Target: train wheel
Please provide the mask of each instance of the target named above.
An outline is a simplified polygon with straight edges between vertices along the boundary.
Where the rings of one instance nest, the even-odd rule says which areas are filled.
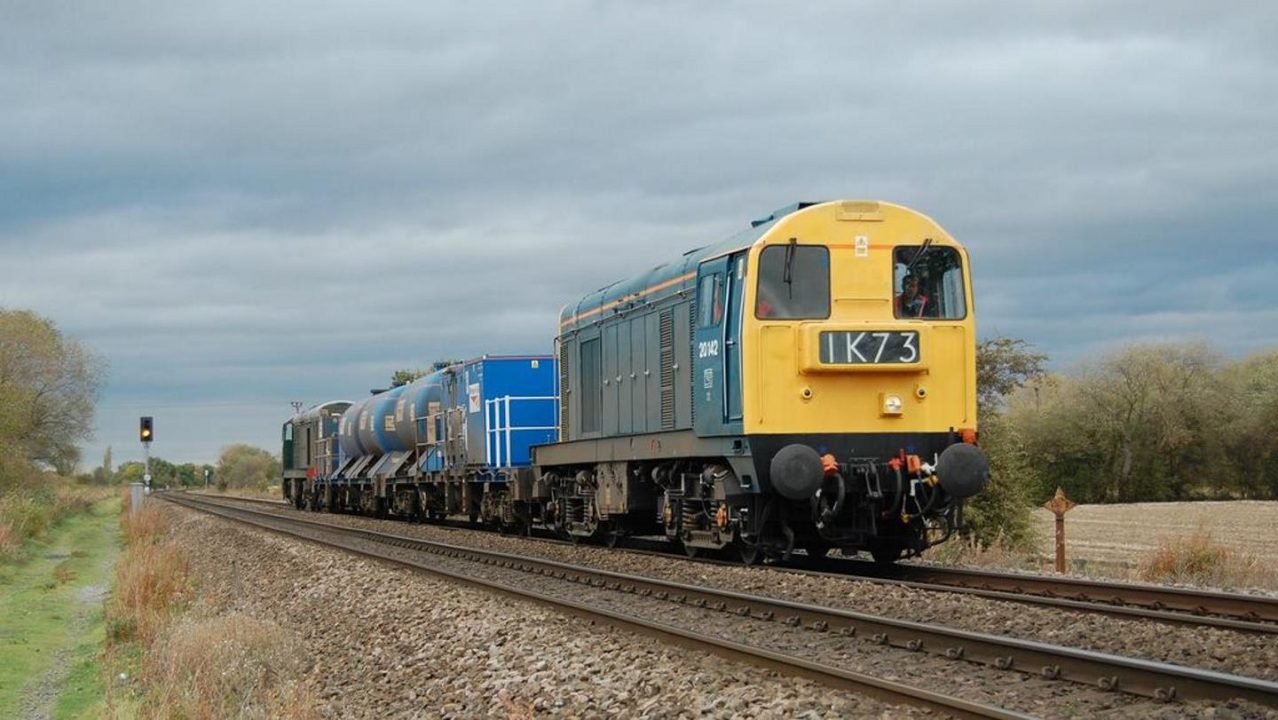
[[[695,559],[701,555],[701,548],[684,544],[683,549],[686,556],[691,559]]]
[[[763,553],[760,547],[754,544],[748,544],[740,540],[736,540],[733,544],[738,560],[744,565],[749,566],[757,564],[762,559]]]
[[[603,544],[609,547],[619,547],[625,544],[626,538],[626,534],[620,523],[615,520],[607,520],[609,522],[599,523],[599,529],[596,530],[597,535],[602,536]]]
[[[899,559],[901,550],[900,546],[894,543],[881,543],[870,546],[870,553],[876,564],[883,565],[888,565],[892,564]]]

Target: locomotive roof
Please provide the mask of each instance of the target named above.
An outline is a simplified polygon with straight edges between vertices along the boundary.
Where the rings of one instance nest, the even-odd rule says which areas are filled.
[[[329,409],[332,411],[341,412],[351,405],[350,401],[340,400],[334,400],[315,405],[295,415],[292,421],[299,422],[314,419],[318,417],[322,409]]]
[[[647,271],[613,283],[587,295],[577,302],[565,305],[560,314],[560,333],[567,332],[601,320],[604,307],[611,307],[621,311],[646,304],[668,294],[689,292],[695,287],[697,267],[702,261],[748,247],[770,230],[778,220],[792,213],[816,204],[812,202],[799,202],[778,209],[761,218],[752,221],[750,227],[716,243],[692,249],[673,261],[658,265]]]

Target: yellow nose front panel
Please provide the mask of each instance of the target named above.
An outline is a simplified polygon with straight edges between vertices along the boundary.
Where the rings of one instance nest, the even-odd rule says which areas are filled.
[[[899,319],[894,316],[892,249],[898,245],[916,245],[928,237],[937,245],[961,248],[932,220],[902,207],[881,203],[877,213],[862,216],[841,211],[838,202],[809,208],[785,218],[750,250],[752,264],[766,245],[788,243],[792,237],[804,244],[823,244],[830,248],[831,306],[829,319],[792,321],[759,319],[747,312],[742,328],[744,429],[747,434],[943,432],[953,428],[975,427],[975,329],[969,282],[965,282],[968,313],[961,320]],[[753,307],[755,286],[747,286],[746,307]]]

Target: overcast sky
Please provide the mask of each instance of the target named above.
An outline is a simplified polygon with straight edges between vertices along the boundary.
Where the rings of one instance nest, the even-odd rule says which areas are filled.
[[[1271,3],[791,3],[555,2],[511,3],[0,2],[0,307],[35,309],[110,362],[110,374],[83,465],[96,465],[108,443],[117,462],[139,458],[137,416],[156,416],[155,454],[176,461],[212,461],[229,442],[248,442],[278,451],[279,428],[294,402],[359,397],[398,369],[487,352],[549,352],[560,306],[595,288],[742,229],[749,220],[794,201],[868,196],[903,203],[933,216],[971,250],[981,334],[1025,337],[1064,367],[1130,341],[1175,342],[1206,339],[1231,357],[1278,345],[1278,5]]]

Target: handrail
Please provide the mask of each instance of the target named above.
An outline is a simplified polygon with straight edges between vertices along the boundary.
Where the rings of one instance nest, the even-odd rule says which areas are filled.
[[[555,431],[557,441],[558,425],[518,426],[511,423],[511,403],[546,401],[558,403],[558,396],[518,396],[509,395],[485,400],[485,458],[490,466],[498,468],[513,468],[511,460],[513,456],[512,436],[515,431]]]

